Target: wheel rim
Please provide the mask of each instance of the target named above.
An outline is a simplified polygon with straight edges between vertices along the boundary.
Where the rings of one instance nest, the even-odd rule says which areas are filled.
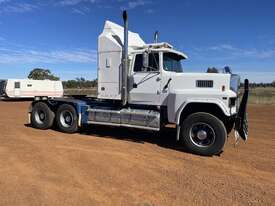
[[[200,122],[200,123],[193,124],[190,129],[190,134],[189,132],[190,139],[192,142],[194,144],[199,147],[203,147],[204,148],[212,146],[214,144],[216,137],[214,130],[209,124],[204,123]]]
[[[60,115],[60,122],[62,126],[68,128],[72,126],[74,121],[73,122],[73,118],[74,120],[72,112],[65,110],[67,111],[62,111]]]
[[[35,121],[39,124],[43,124],[45,122],[46,118],[46,114],[43,110],[39,110],[37,111],[36,111],[34,115],[35,117]]]

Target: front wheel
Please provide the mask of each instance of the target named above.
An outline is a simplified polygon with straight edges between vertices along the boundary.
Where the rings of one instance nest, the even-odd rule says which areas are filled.
[[[61,132],[68,133],[75,133],[78,129],[78,120],[77,113],[74,107],[68,104],[63,104],[65,105],[62,105],[58,108],[56,116],[56,120],[58,128]]]
[[[226,141],[227,134],[226,129],[222,121],[216,117],[208,113],[203,113],[199,112],[201,113],[196,113],[192,114],[186,118],[183,122],[181,126],[181,140],[190,152],[201,155],[208,156],[214,155],[220,153],[222,150]]]

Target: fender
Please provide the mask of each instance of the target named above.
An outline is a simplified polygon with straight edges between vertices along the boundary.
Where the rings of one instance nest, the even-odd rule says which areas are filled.
[[[178,142],[180,138],[180,128],[181,130],[180,123],[180,119],[182,111],[185,109],[188,104],[197,103],[214,104],[218,106],[223,112],[226,116],[231,116],[230,110],[229,112],[226,108],[226,106],[221,100],[217,99],[189,99],[180,106],[177,112],[176,117],[176,126],[177,132],[176,136]]]
[[[176,124],[179,125],[180,123],[180,119],[182,111],[185,109],[188,104],[195,103],[199,103],[212,104],[216,105],[223,111],[224,115],[228,116],[228,117],[232,115],[229,110],[228,111],[226,106],[221,100],[217,99],[189,99],[183,103],[179,108],[176,113]]]

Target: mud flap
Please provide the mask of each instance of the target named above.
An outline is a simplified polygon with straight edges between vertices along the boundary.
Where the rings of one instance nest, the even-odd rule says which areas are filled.
[[[246,109],[247,111],[247,106],[249,91],[249,83],[248,79],[245,79],[244,86],[244,92],[243,96],[235,122],[235,133],[236,143],[238,142],[241,137],[245,142],[248,138],[248,127],[247,114]]]
[[[31,119],[32,109],[33,107],[31,103],[28,109],[28,123],[30,126],[31,123]]]

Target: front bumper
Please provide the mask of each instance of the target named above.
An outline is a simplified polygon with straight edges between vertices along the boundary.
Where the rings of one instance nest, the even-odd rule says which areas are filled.
[[[248,138],[248,130],[247,111],[247,107],[249,91],[249,82],[246,78],[245,80],[244,87],[244,92],[241,103],[240,104],[238,112],[236,116],[235,123],[235,135],[237,141],[240,138],[242,138],[245,142]]]

